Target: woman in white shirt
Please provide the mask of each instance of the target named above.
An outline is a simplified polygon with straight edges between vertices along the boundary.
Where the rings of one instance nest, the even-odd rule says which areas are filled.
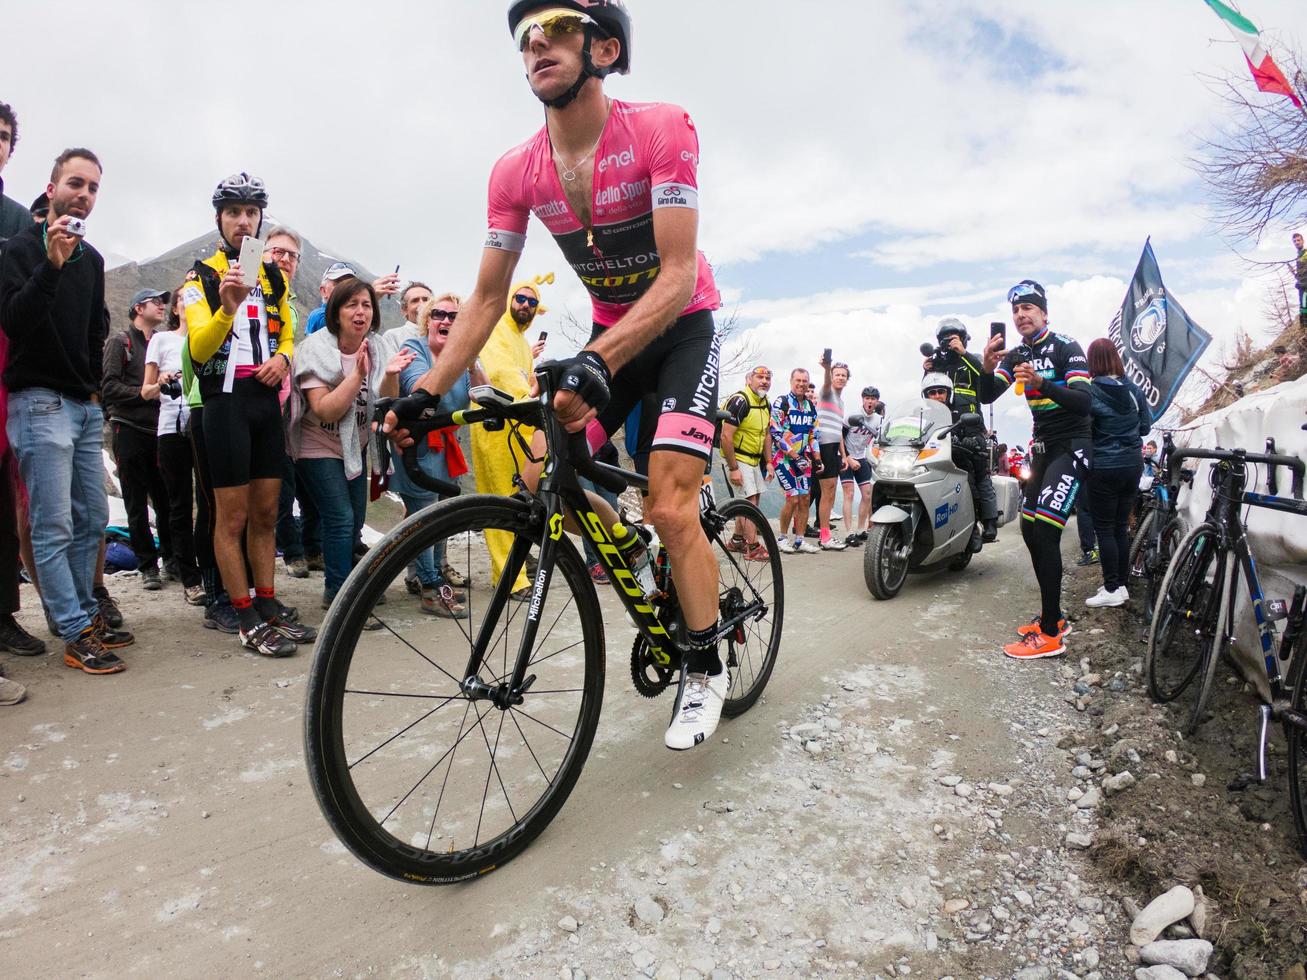
[[[187,331],[181,289],[175,291],[165,330],[158,330],[152,336],[146,349],[144,378],[140,394],[144,400],[159,400],[160,408],[157,432],[158,464],[168,492],[169,513],[156,515],[156,521],[167,521],[172,535],[174,557],[179,567],[187,602],[193,605],[203,605],[205,595],[196,561],[192,520],[193,506],[192,472],[193,456],[187,429],[189,409],[182,394],[182,351]]]

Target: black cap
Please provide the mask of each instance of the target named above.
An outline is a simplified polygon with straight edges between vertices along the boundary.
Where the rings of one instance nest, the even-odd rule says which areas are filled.
[[[50,202],[47,194],[42,193],[33,201],[29,209],[30,213],[34,216],[43,216],[49,212]]]

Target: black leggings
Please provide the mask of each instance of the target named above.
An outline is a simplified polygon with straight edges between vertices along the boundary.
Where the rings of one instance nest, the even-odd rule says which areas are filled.
[[[1130,515],[1138,496],[1138,484],[1143,471],[1142,458],[1138,463],[1132,466],[1094,471],[1089,490],[1089,502],[1100,550],[1104,587],[1113,591],[1127,584],[1129,571],[1129,538],[1128,527]]]
[[[169,510],[166,519],[170,531],[174,558],[178,564],[183,584],[188,588],[200,583],[200,576],[196,563],[192,510],[194,497],[192,487],[193,459],[191,445],[186,435],[179,432],[158,436],[158,463],[167,491]],[[157,515],[161,524],[165,515]]]
[[[205,411],[204,406],[192,407],[189,424],[189,432],[193,455],[195,478],[195,503],[194,548],[195,558],[206,592],[206,600],[211,603],[216,602],[221,591],[221,580],[217,568],[213,542],[216,528],[216,499],[209,466],[209,455],[204,433],[203,419]]]
[[[1059,621],[1063,618],[1060,601],[1063,567],[1060,542],[1062,531],[1073,510],[1083,481],[1087,477],[1092,460],[1092,443],[1087,438],[1033,444],[1030,460],[1031,469],[1022,510],[1022,535],[1029,552],[1041,595],[1041,628],[1045,635],[1057,637]]]

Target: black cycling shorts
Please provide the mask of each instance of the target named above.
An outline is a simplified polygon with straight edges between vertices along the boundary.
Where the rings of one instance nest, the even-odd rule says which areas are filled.
[[[636,405],[643,402],[639,431],[639,457],[653,451],[674,451],[709,460],[712,454],[718,407],[719,339],[711,312],[704,310],[681,317],[612,378],[610,403],[590,427],[589,440],[592,450],[621,428]],[[605,328],[595,325],[591,341],[600,336]]]
[[[822,470],[818,476],[819,480],[831,480],[839,478],[841,472],[842,460],[838,443],[823,443],[819,446]]]
[[[233,392],[208,396],[205,401],[202,422],[212,484],[216,488],[240,487],[260,479],[282,479],[285,467],[285,443],[278,391],[251,377],[235,379]]]
[[[1030,458],[1031,475],[1026,484],[1022,513],[1023,520],[1043,522],[1053,526],[1060,532],[1074,511],[1077,498],[1088,478],[1092,462],[1092,440],[1080,438],[1076,439],[1033,443]]]

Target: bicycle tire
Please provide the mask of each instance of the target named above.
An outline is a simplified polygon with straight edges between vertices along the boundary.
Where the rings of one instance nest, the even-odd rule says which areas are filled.
[[[1188,521],[1180,517],[1174,517],[1161,528],[1154,548],[1148,558],[1151,567],[1145,574],[1146,581],[1145,588],[1148,614],[1151,615],[1160,593],[1160,585],[1166,569],[1169,565],[1179,543],[1189,532]]]
[[[1307,730],[1297,728],[1286,720],[1284,727],[1287,746],[1287,763],[1291,808],[1293,814],[1300,852],[1307,859]],[[1307,632],[1299,634],[1291,655],[1288,685],[1291,709],[1307,715]]]
[[[1128,559],[1129,574],[1133,578],[1142,578],[1147,573],[1144,562],[1149,541],[1149,534],[1157,516],[1157,507],[1149,506],[1137,525],[1131,541]]]
[[[738,662],[732,665],[731,685],[721,711],[725,717],[738,717],[754,705],[767,685],[777,659],[783,630],[784,610],[784,588],[782,564],[774,532],[768,520],[758,507],[746,498],[731,498],[716,508],[717,515],[728,522],[744,519],[751,521],[768,555],[766,562],[753,562],[729,551],[721,534],[711,535],[718,554],[719,580],[719,605],[727,606],[731,589],[741,589],[738,577],[749,569],[750,564],[758,566],[759,576],[745,576],[747,583],[765,603],[765,588],[770,583],[772,594],[766,615],[752,623],[744,623],[745,642],[741,644],[727,642],[726,653]],[[761,630],[754,630],[754,624],[765,624]],[[746,594],[743,599],[748,600],[753,596]]]
[[[1162,581],[1149,632],[1145,660],[1145,671],[1150,695],[1158,702],[1174,702],[1200,677],[1205,680],[1210,673],[1212,646],[1210,633],[1219,602],[1214,604],[1207,581],[1209,570],[1215,576],[1224,570],[1218,529],[1210,523],[1203,523],[1194,528],[1180,543]],[[1192,640],[1192,653],[1184,644],[1187,638]],[[1191,710],[1187,724],[1192,725],[1195,714]]]
[[[600,607],[584,561],[566,536],[559,540],[550,588],[544,597],[532,673],[562,674],[569,684],[576,672],[574,647],[580,646],[581,685],[575,691],[531,689],[522,705],[501,710],[491,701],[468,699],[460,683],[474,634],[475,596],[470,587],[466,595],[473,614],[465,631],[458,620],[417,617],[418,623],[429,622],[433,633],[453,622],[468,640],[468,646],[436,643],[421,651],[420,627],[413,628],[403,641],[450,680],[409,659],[384,660],[386,635],[375,631],[364,641],[363,626],[376,620],[400,637],[383,617],[396,618],[407,604],[394,599],[380,611],[376,603],[389,584],[401,581],[410,562],[437,541],[466,541],[470,575],[475,532],[493,528],[539,540],[543,531],[526,500],[505,497],[469,496],[440,503],[406,519],[380,541],[350,575],[323,623],[309,674],[304,725],[306,757],[310,781],[324,816],[342,843],[365,864],[392,878],[422,884],[447,884],[487,874],[521,853],[560,811],[584,766],[598,723],[604,683],[604,631]],[[458,713],[458,701],[465,701],[457,739],[445,754],[449,758],[424,845],[396,835],[385,824],[412,799],[442,761],[438,761],[380,821],[361,796],[359,782],[375,778],[374,766],[408,764],[402,756],[397,764],[382,760],[381,747],[410,745],[434,724],[447,730]],[[481,806],[470,846],[457,847],[462,830],[454,800],[446,820],[459,830],[432,848],[433,836],[449,784],[462,785],[467,771],[479,740],[473,737],[460,759],[456,748],[479,728],[489,757]],[[395,716],[414,698],[430,698],[438,706],[364,756],[350,763],[345,743],[346,695],[352,695],[348,711],[351,724],[356,713]],[[350,668],[357,660],[368,683],[367,670],[381,674],[378,684],[410,664],[434,685],[457,693],[444,695],[349,689]],[[568,735],[563,721],[554,730],[566,740],[560,748],[532,746],[521,725],[555,719],[545,695],[579,694],[575,720]],[[494,624],[493,641],[481,666],[494,677],[502,623],[505,677],[517,655],[509,639],[515,613],[526,606],[509,601]],[[538,658],[553,631],[544,615],[561,607],[555,626],[573,602],[576,612],[565,628],[581,635],[571,646]],[[492,771],[497,777],[512,824],[483,841],[480,836],[489,803],[492,817],[501,804],[489,801]],[[518,812],[505,782],[518,769],[526,770],[525,785],[543,784],[539,797]],[[406,811],[403,833],[426,823],[427,812],[420,809],[420,824]],[[483,718],[499,714],[493,747]],[[451,703],[456,710],[437,723],[424,721]],[[505,729],[509,718],[527,751],[510,744],[514,729]],[[434,781],[414,803],[429,806]],[[419,755],[416,773],[435,755]],[[529,767],[528,754],[540,771],[539,780]],[[436,666],[446,656],[454,671]],[[556,769],[546,770],[554,755],[560,756]],[[477,716],[464,733],[469,712]]]

